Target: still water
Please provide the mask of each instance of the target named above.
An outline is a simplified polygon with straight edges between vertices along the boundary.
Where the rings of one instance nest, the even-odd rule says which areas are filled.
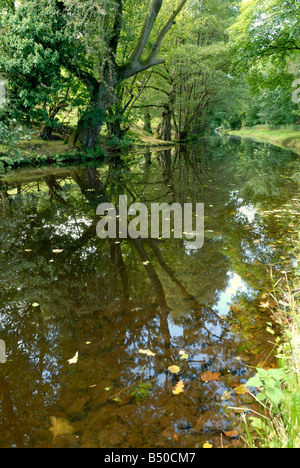
[[[275,366],[276,361],[271,352],[273,336],[267,330],[271,311],[261,305],[263,295],[271,291],[269,272],[271,265],[275,274],[288,266],[290,259],[284,241],[292,235],[298,215],[291,207],[297,196],[297,186],[290,177],[295,171],[298,159],[293,153],[247,141],[211,138],[192,146],[160,149],[138,149],[123,156],[123,164],[116,164],[116,158],[96,166],[56,167],[16,171],[0,178],[0,338],[6,344],[6,363],[0,364],[0,447],[87,447],[118,448],[167,447],[197,448],[208,442],[215,446],[242,447],[243,424],[240,411],[234,408],[252,406],[252,398],[235,391],[248,380],[256,365]],[[96,235],[96,206],[104,201],[116,204],[119,196],[126,194],[130,202],[205,203],[205,243],[201,250],[187,251],[184,239],[150,240],[100,240]],[[176,373],[169,371],[170,366],[175,366]]]

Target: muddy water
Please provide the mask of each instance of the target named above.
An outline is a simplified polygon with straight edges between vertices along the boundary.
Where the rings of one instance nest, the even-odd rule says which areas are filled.
[[[113,161],[86,167],[60,167],[18,171],[1,177],[0,230],[1,251],[0,266],[0,339],[6,343],[6,363],[0,364],[1,414],[0,447],[101,447],[110,448],[175,447],[196,448],[208,441],[214,446],[241,446],[243,429],[239,412],[231,408],[253,404],[250,397],[235,392],[248,379],[255,365],[273,366],[277,364],[271,353],[273,335],[266,331],[271,311],[261,306],[261,296],[271,290],[267,273],[270,267],[279,272],[290,260],[283,241],[292,235],[296,215],[288,209],[298,190],[289,176],[295,171],[296,156],[289,152],[244,141],[210,139],[195,146],[156,150],[135,150],[134,154],[125,154],[123,166]],[[105,200],[117,204],[119,194],[126,194],[130,201],[180,203],[205,203],[205,244],[201,250],[188,251],[184,240],[100,240],[96,235],[96,206]],[[170,373],[169,366],[178,366],[179,373]],[[182,392],[173,394],[179,382]]]

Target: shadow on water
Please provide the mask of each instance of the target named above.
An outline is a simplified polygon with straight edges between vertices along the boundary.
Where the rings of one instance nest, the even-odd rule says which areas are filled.
[[[270,335],[265,331],[270,313],[259,307],[262,294],[270,290],[268,271],[270,265],[280,266],[283,249],[282,239],[289,228],[285,222],[278,224],[278,212],[294,198],[296,189],[289,176],[296,157],[292,153],[246,141],[208,139],[193,147],[180,147],[136,153],[136,163],[129,165],[106,164],[100,167],[49,168],[32,171],[18,171],[0,180],[0,239],[1,243],[0,338],[6,341],[7,362],[0,365],[0,385],[2,400],[0,447],[200,447],[208,440],[216,446],[240,446],[240,440],[224,436],[224,431],[240,435],[243,431],[240,415],[231,408],[253,403],[248,395],[238,395],[234,390],[249,378],[251,367],[260,363],[271,366],[277,364],[271,354]],[[103,202],[117,203],[119,195],[128,195],[129,202],[205,203],[205,244],[201,250],[188,251],[184,239],[114,239],[100,240],[96,235],[96,207]],[[176,396],[173,391],[181,380],[185,390]],[[179,373],[171,373],[168,368],[175,365],[180,368]],[[74,364],[67,362],[79,352]]]

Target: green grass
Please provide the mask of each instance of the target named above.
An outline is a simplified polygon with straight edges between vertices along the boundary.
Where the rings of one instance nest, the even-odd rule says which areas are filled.
[[[234,131],[229,131],[225,133],[229,135],[245,137],[253,139],[257,141],[270,143],[279,146],[283,148],[292,150],[299,154],[300,154],[300,127],[299,130],[279,129],[271,129],[267,127],[257,126],[259,127],[248,128],[244,128],[240,130]]]

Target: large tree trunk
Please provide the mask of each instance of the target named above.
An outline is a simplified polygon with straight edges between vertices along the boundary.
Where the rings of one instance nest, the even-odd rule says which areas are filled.
[[[102,127],[105,121],[106,110],[115,102],[116,98],[114,90],[116,85],[107,81],[96,85],[94,88],[90,102],[90,105],[79,121],[77,128],[73,135],[70,137],[69,146],[83,148],[86,150],[94,150],[97,144]]]
[[[122,30],[123,8],[123,4],[122,0],[116,0],[116,7],[117,5],[115,20],[113,26],[113,36],[107,44],[109,52],[109,56],[106,62],[104,69],[102,81],[99,83],[94,76],[84,70],[81,70],[71,65],[71,71],[88,87],[91,92],[91,99],[89,107],[80,120],[76,131],[70,139],[69,144],[87,150],[95,148],[104,122],[107,109],[116,101],[115,87],[122,82],[127,79],[164,62],[164,60],[157,58],[163,41],[166,35],[174,24],[177,16],[186,4],[187,0],[180,0],[178,5],[171,13],[169,17],[159,30],[156,35],[154,46],[147,58],[142,60],[142,56],[149,39],[155,23],[162,7],[163,0],[152,0],[139,37],[126,64],[119,66],[116,62],[117,49]]]
[[[171,141],[172,137],[172,110],[167,106],[166,106],[162,114],[162,120],[157,132],[157,135],[159,139],[166,141]]]

